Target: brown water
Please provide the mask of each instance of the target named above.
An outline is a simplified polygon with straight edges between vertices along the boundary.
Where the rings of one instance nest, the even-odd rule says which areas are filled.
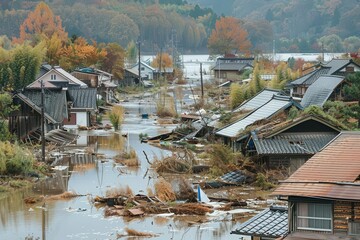
[[[122,133],[128,133],[128,138],[123,138],[121,134],[110,131],[87,131],[79,132],[80,136],[78,149],[89,145],[98,153],[104,154],[105,159],[81,159],[84,156],[78,156],[83,164],[70,165],[68,175],[59,175],[57,180],[47,184],[40,184],[34,188],[0,196],[0,239],[24,239],[29,236],[38,239],[60,240],[65,239],[116,239],[116,233],[124,233],[125,228],[159,234],[155,239],[241,239],[235,235],[230,235],[230,231],[234,229],[239,222],[232,221],[232,215],[222,212],[201,218],[194,216],[149,216],[140,218],[104,217],[104,208],[95,208],[88,200],[95,195],[104,196],[107,190],[116,187],[130,187],[134,193],[146,193],[148,188],[153,190],[153,184],[157,177],[156,173],[148,170],[149,166],[142,151],[147,154],[150,160],[156,156],[160,158],[170,153],[147,144],[141,143],[138,136],[141,133],[147,133],[151,136],[161,133],[170,131],[175,126],[158,126],[153,119],[142,119],[138,117],[143,113],[151,114],[154,108],[152,104],[147,102],[139,104],[127,103],[126,107],[128,114],[121,130]],[[74,191],[79,194],[85,194],[86,196],[65,200],[48,200],[45,205],[39,204],[29,205],[24,203],[24,198],[35,194],[48,195],[64,191]],[[111,158],[128,147],[135,149],[141,161],[141,168],[126,168],[114,163]],[[134,239],[129,236],[120,239]]]

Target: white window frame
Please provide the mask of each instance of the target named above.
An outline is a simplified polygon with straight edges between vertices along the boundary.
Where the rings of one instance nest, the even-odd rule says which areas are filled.
[[[315,231],[328,232],[332,232],[333,230],[333,218],[332,209],[332,205],[327,203],[297,203],[297,222],[296,226],[297,230],[306,230]],[[332,215],[328,218],[321,217],[303,216],[300,215],[299,206],[301,204],[307,204],[324,205],[328,205],[330,208],[330,215]],[[325,220],[330,221],[330,229],[316,228],[307,227],[303,227],[299,226],[299,223],[301,219],[320,220]]]

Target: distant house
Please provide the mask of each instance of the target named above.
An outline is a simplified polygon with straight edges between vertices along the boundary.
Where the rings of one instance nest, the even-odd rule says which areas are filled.
[[[305,163],[308,159],[319,151],[340,133],[340,129],[321,117],[312,115],[308,115],[286,122],[281,122],[276,125],[272,122],[266,126],[263,125],[251,132],[246,140],[245,139],[242,145],[242,151],[244,155],[249,156],[256,159],[259,163],[263,163],[268,169],[276,169],[280,167],[286,167],[292,172],[293,172]]]
[[[110,73],[94,68],[89,67],[85,68],[79,68],[74,70],[71,74],[78,79],[85,83],[89,87],[90,87],[94,88],[99,87],[104,83],[114,82],[113,81],[113,75]]]
[[[153,80],[154,78],[154,76],[155,68],[152,67],[146,63],[142,61],[140,63],[140,67],[141,79],[144,80]],[[139,62],[138,62],[130,68],[128,70],[135,71],[139,72]]]
[[[124,78],[118,81],[118,85],[122,87],[136,85],[140,83],[139,80],[138,68],[137,70],[133,69],[125,69],[123,77]]]
[[[118,86],[113,78],[113,75],[99,69],[89,67],[87,68],[80,68],[75,70],[72,74],[74,76],[83,82],[87,84],[87,86],[93,88],[97,88],[97,94],[99,94],[106,103],[112,103],[117,102],[117,100],[115,96],[115,92]]]
[[[317,68],[311,72],[304,75],[288,84],[287,87],[290,91],[290,95],[295,98],[299,98],[301,100],[304,96],[308,88],[318,80],[321,76],[326,75],[328,76],[328,79],[330,79],[329,76],[346,76],[349,74],[360,71],[360,66],[354,62],[350,59],[332,59],[331,61],[325,64],[322,64]]]
[[[40,89],[41,87],[41,80],[46,88],[56,89],[60,89],[64,87],[73,88],[87,88],[88,86],[84,83],[60,67],[56,66],[46,72],[38,78],[32,83],[27,86],[26,89]]]
[[[336,138],[311,158],[300,168],[286,180],[280,183],[279,187],[272,194],[288,202],[288,234],[282,238],[286,240],[303,239],[326,239],[337,240],[344,239],[348,240],[355,239],[360,239],[360,179],[359,175],[360,171],[360,132],[341,132]]]
[[[170,81],[174,80],[174,68],[170,67],[165,67],[167,68],[162,68],[161,70],[159,69],[155,69],[154,74],[154,79],[158,79],[162,77],[163,77],[168,80]]]
[[[226,126],[216,131],[215,135],[220,139],[226,144],[230,146],[235,150],[240,150],[241,147],[237,143],[239,137],[245,130],[249,126],[260,120],[264,120],[269,119],[280,113],[289,109],[293,106],[297,107],[298,109],[302,109],[302,107],[290,97],[286,96],[273,95],[270,100],[267,101],[257,108],[253,110],[237,121]]]
[[[228,57],[221,57],[223,58],[218,58],[215,65],[212,70],[214,71],[214,75],[215,77],[220,79],[235,80],[239,80],[241,75],[247,70],[252,70],[254,65],[254,58],[250,58]]]

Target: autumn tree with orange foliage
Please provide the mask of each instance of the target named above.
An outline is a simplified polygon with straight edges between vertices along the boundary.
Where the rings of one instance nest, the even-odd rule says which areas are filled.
[[[158,53],[154,59],[153,60],[151,64],[151,66],[157,69],[163,70],[168,67],[172,67],[173,66],[173,62],[172,59],[168,53]]]
[[[210,55],[219,55],[217,54],[223,55],[236,52],[239,52],[243,54],[249,54],[251,45],[250,41],[248,39],[248,35],[247,31],[243,28],[239,19],[232,17],[222,17],[221,19],[216,21],[215,28],[212,32],[209,38],[208,43],[208,47]]]
[[[60,66],[66,70],[71,71],[78,67],[85,67],[97,65],[101,64],[107,54],[106,50],[98,48],[95,41],[91,46],[83,37],[78,37],[73,43],[63,48],[62,49],[61,53]]]
[[[30,41],[34,44],[38,43],[38,41],[44,38],[49,39],[55,34],[62,42],[66,42],[68,35],[65,31],[62,26],[62,22],[59,16],[55,16],[49,6],[45,2],[40,2],[36,7],[34,11],[29,13],[28,17],[25,20],[20,27],[20,37],[13,39],[14,43],[22,43],[25,41]]]

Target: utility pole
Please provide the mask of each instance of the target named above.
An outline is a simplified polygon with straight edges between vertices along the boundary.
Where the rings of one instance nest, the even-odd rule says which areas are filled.
[[[204,95],[203,82],[203,74],[202,67],[202,63],[200,63],[200,73],[201,87],[201,92],[202,96],[201,94],[202,100],[204,99]]]
[[[43,80],[40,81],[41,87],[41,135],[42,153],[42,162],[45,162],[45,128],[44,124],[45,124],[44,116],[45,112],[44,95],[44,85]]]
[[[139,63],[138,67],[139,83],[140,84],[142,83],[141,76],[141,47],[140,38],[138,41],[138,65]]]

